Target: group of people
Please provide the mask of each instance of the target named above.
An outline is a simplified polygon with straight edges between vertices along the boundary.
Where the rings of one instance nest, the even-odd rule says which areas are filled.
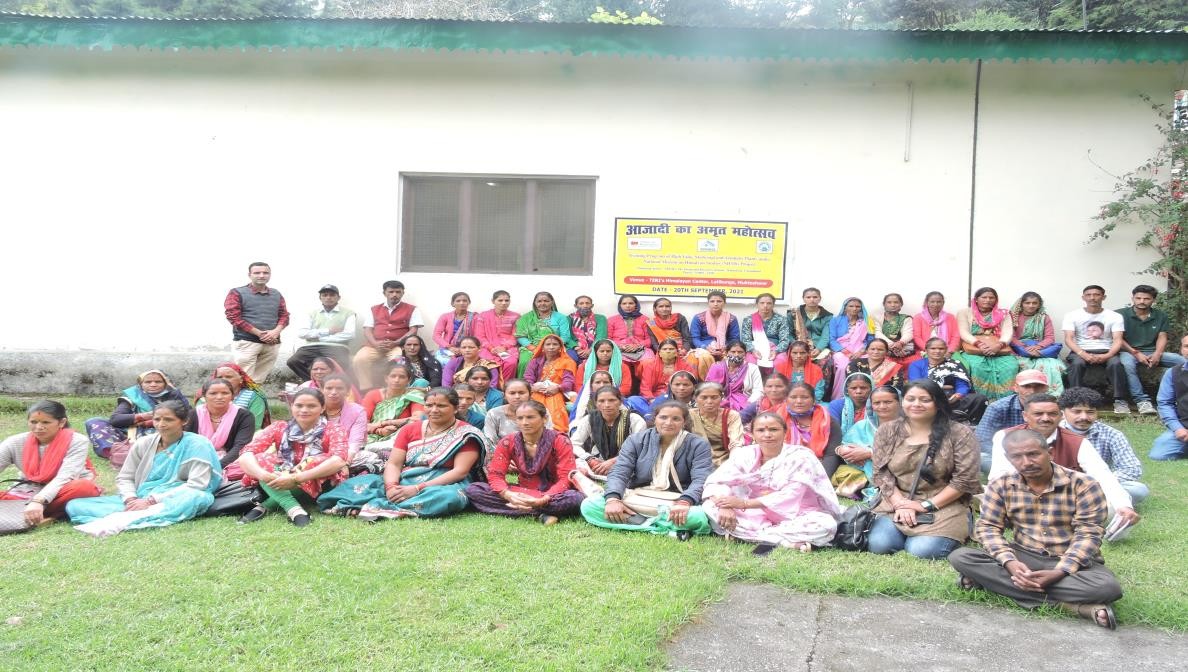
[[[87,421],[88,438],[70,431],[62,405],[44,401],[29,410],[30,431],[0,443],[0,468],[17,463],[30,485],[5,496],[26,498],[29,523],[67,517],[82,530],[100,536],[177,522],[205,514],[230,486],[259,493],[239,521],[250,524],[279,509],[299,528],[310,524],[309,510],[364,519],[447,516],[471,507],[480,513],[534,518],[547,525],[574,514],[602,527],[687,537],[712,533],[753,544],[760,555],[781,547],[807,552],[831,544],[844,510],[838,498],[864,500],[878,514],[869,530],[868,551],[950,559],[964,589],[982,588],[1009,595],[1025,606],[1058,602],[1105,627],[1115,626],[1111,604],[1122,592],[1099,555],[1103,538],[1118,539],[1140,519],[1135,504],[1148,495],[1137,459],[1124,434],[1096,419],[1101,397],[1071,373],[1107,363],[1125,347],[1137,366],[1171,362],[1154,307],[1137,299],[1151,288],[1136,287],[1134,319],[1151,332],[1150,342],[1125,340],[1129,323],[1104,316],[1098,289],[1085,289],[1086,316],[1068,318],[1070,386],[1063,388],[1052,327],[1038,296],[1024,295],[1010,312],[998,308],[994,289],[978,290],[969,307],[950,316],[939,293],[930,294],[920,315],[906,317],[899,295],[887,295],[881,315],[871,317],[859,299],[848,299],[836,317],[821,308],[819,290],[805,290],[805,304],[780,316],[770,295],[760,296],[754,313],[741,321],[725,310],[726,296],[711,291],[705,311],[688,319],[659,298],[646,318],[635,296],[621,296],[617,316],[594,315],[590,297],[578,297],[572,315],[561,315],[551,294],[539,291],[525,316],[509,311],[510,294],[496,291],[491,311],[472,313],[469,295],[458,293],[434,329],[435,350],[418,337],[419,309],[404,302],[402,283],[384,283],[385,300],[363,319],[364,345],[351,356],[355,315],[338,307],[338,290],[329,284],[290,364],[305,382],[289,395],[290,419],[272,422],[258,381],[288,317],[280,294],[267,287],[267,265],[252,264],[250,284],[227,295],[228,316],[252,360],[220,364],[191,401],[159,370],[146,371],[121,396],[112,417]],[[1188,383],[1182,360],[1165,375],[1159,407],[1178,422],[1162,440],[1169,457],[1182,455],[1188,434]],[[87,452],[121,456],[116,495],[100,496]],[[1088,340],[1106,333],[1111,335],[1105,350]],[[1108,325],[1100,335],[1086,321]],[[972,536],[983,549],[963,547]]]

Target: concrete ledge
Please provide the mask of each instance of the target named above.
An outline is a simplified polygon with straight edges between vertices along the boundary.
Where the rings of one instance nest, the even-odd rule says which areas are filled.
[[[113,395],[132,384],[139,373],[156,367],[166,372],[174,383],[189,396],[196,392],[217,364],[231,360],[230,350],[198,352],[22,351],[0,351],[0,394],[55,396],[78,395]],[[260,381],[271,390],[283,388],[283,383],[296,380],[284,363],[290,353],[282,352],[277,364],[267,381]]]

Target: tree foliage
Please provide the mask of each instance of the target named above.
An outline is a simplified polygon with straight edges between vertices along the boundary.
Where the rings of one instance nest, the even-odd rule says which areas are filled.
[[[490,20],[585,22],[602,7],[606,17],[654,17],[666,25],[760,27],[873,28],[987,30],[1024,29],[1128,29],[1173,30],[1188,28],[1188,3],[1183,0],[1086,0],[1082,14],[1082,0],[0,0],[0,11],[58,15],[106,16],[143,16],[157,18],[292,16],[442,18]]]
[[[1184,235],[1188,228],[1188,121],[1183,122],[1178,129],[1171,121],[1168,107],[1143,96],[1161,121],[1156,124],[1164,139],[1153,155],[1133,171],[1117,178],[1113,200],[1105,204],[1096,218],[1103,224],[1090,237],[1090,242],[1108,238],[1123,231],[1136,235],[1136,247],[1155,252],[1156,260],[1138,272],[1166,278],[1169,291],[1160,298],[1160,304],[1177,330],[1188,324],[1188,235]]]

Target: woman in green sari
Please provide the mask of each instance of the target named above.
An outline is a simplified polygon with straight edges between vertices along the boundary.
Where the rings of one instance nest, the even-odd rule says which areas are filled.
[[[1015,376],[1020,369],[1011,347],[1014,330],[1012,318],[1009,312],[998,307],[999,298],[995,288],[983,287],[975,292],[969,307],[958,311],[956,318],[962,349],[952,358],[962,363],[969,372],[974,388],[992,401],[1012,394]]]
[[[872,454],[875,432],[881,423],[901,417],[901,395],[897,388],[887,385],[875,388],[869,399],[872,412],[844,433],[841,444],[834,451],[845,463],[836,470],[831,480],[839,497],[848,497],[872,503],[877,499],[879,492],[873,485],[873,471]]]
[[[463,511],[469,503],[464,491],[471,482],[486,480],[482,470],[484,447],[483,436],[472,426],[455,418],[460,399],[452,389],[439,387],[429,391],[424,400],[426,419],[410,423],[385,442],[390,444],[391,452],[382,475],[370,474],[353,477],[318,498],[318,506],[324,513],[349,516],[371,521],[382,518],[439,517]]]
[[[385,387],[374,390],[365,395],[362,404],[368,415],[368,443],[380,441],[389,437],[406,424],[421,417],[423,411],[422,404],[424,400],[422,392],[412,386],[414,375],[412,369],[406,364],[397,362],[390,365],[385,378]]]
[[[532,359],[538,345],[547,335],[554,334],[559,336],[566,348],[572,348],[577,344],[572,335],[568,318],[556,311],[556,303],[551,293],[542,291],[535,295],[533,301],[533,310],[521,315],[515,324],[515,335],[520,348],[517,376],[522,377],[529,361]]]
[[[1067,366],[1058,358],[1063,344],[1055,338],[1055,332],[1052,320],[1044,308],[1042,297],[1036,292],[1028,291],[1012,306],[1010,313],[1015,329],[1011,342],[1011,346],[1022,369],[1037,369],[1048,377],[1050,393],[1058,397],[1063,391],[1063,375]]]

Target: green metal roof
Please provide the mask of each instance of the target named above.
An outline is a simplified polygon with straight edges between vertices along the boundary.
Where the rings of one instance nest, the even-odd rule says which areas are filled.
[[[167,50],[220,48],[280,50],[305,48],[347,50],[363,49],[477,51],[722,59],[915,60],[949,59],[1020,60],[1050,59],[1155,62],[1188,62],[1188,32],[1075,31],[917,31],[716,28],[560,23],[526,23],[441,20],[264,18],[260,19],[167,19],[52,17],[0,13],[0,47],[51,47],[89,49],[137,48]]]

